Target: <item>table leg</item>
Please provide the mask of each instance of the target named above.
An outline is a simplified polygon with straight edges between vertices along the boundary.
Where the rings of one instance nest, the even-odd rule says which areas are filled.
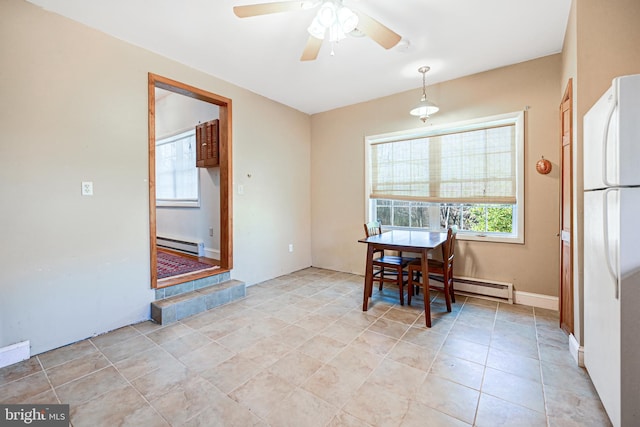
[[[425,315],[426,327],[431,328],[431,317],[430,302],[429,285],[428,262],[428,250],[422,250],[421,263],[422,276],[423,290],[423,294],[425,311]]]
[[[363,311],[367,311],[368,307],[369,295],[371,294],[373,283],[373,263],[372,265],[374,251],[374,247],[369,243],[367,246],[367,256],[365,276],[365,282],[363,300]]]

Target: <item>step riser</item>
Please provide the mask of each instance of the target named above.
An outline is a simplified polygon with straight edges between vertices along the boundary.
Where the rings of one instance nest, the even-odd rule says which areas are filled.
[[[167,298],[151,303],[151,316],[154,321],[163,325],[169,324],[228,303],[246,296],[246,288],[245,283],[235,280],[230,280],[225,282]]]
[[[224,273],[198,279],[167,287],[161,288],[155,290],[155,300],[160,300],[211,286],[231,280],[229,271]]]

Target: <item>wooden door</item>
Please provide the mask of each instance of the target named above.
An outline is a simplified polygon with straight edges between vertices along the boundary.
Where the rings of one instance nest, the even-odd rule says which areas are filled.
[[[561,138],[561,181],[560,228],[560,264],[561,268],[560,275],[560,327],[569,334],[573,333],[574,320],[573,301],[573,250],[572,227],[572,174],[573,170],[572,153],[572,79],[568,83],[560,106]]]

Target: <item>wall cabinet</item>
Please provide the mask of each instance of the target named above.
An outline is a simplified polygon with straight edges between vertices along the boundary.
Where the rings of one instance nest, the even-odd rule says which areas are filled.
[[[219,166],[219,120],[215,119],[198,125],[196,127],[196,140],[197,150],[196,167],[202,167],[206,168]]]

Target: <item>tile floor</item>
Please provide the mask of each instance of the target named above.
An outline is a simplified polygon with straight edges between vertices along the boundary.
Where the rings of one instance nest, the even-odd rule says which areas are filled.
[[[36,356],[0,370],[0,400],[4,403],[70,403],[73,426],[297,426],[606,426],[610,424],[588,376],[568,355],[568,338],[559,328],[556,312],[459,296],[452,313],[447,313],[442,300],[434,294],[432,329],[426,329],[418,297],[411,307],[397,305],[397,290],[391,288],[375,293],[367,313],[361,311],[363,277],[314,268],[309,268],[250,287],[244,299],[165,327],[146,321]]]

